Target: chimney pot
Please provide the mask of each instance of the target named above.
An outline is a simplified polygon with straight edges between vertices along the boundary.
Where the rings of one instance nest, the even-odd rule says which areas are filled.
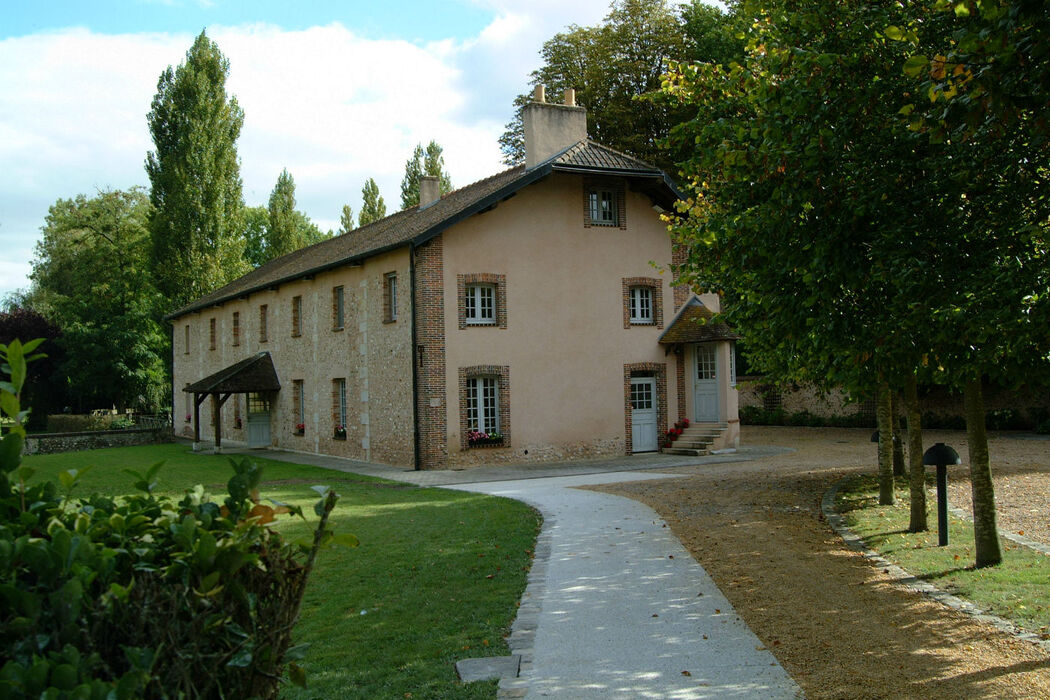
[[[420,177],[419,188],[419,207],[422,209],[434,203],[440,199],[440,185],[438,176],[424,175]]]
[[[533,102],[544,103],[545,101],[545,85],[537,85],[534,89]]]
[[[564,91],[564,97],[563,102],[565,106],[576,106],[575,94],[575,90],[572,88],[566,88]]]

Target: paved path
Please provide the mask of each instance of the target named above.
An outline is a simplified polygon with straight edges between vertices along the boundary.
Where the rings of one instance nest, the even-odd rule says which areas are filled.
[[[789,450],[757,447],[726,455],[682,457],[659,454],[542,464],[504,465],[465,470],[419,471],[319,455],[272,451],[261,452],[266,458],[308,464],[428,486],[440,486],[513,498],[534,505],[545,519],[529,581],[509,642],[513,652],[522,656],[521,677],[501,681],[500,696],[506,698],[667,698],[678,700],[713,698],[799,698],[802,692],[732,608],[715,584],[655,513],[645,505],[626,498],[574,488],[578,486],[672,477],[655,469],[744,461]]]
[[[548,698],[794,698],[801,695],[796,684],[737,615],[715,584],[650,508],[633,500],[570,487],[581,485],[661,478],[666,474],[623,472],[615,473],[460,485],[453,488],[515,498],[539,508],[545,520],[530,581],[510,640],[513,652],[522,654],[521,678],[501,683],[501,697]]]

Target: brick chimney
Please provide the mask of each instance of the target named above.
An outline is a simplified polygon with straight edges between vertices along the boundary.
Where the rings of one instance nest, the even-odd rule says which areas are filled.
[[[419,209],[424,208],[439,200],[441,196],[439,178],[436,176],[424,175],[420,177],[419,188]]]
[[[526,168],[530,169],[580,141],[587,139],[586,118],[586,110],[575,105],[575,90],[565,89],[563,105],[547,103],[545,99],[545,88],[541,85],[535,88],[532,102],[528,103],[522,110],[526,164]]]

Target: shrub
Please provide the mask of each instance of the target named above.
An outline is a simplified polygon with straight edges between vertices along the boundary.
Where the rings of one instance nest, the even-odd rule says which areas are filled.
[[[135,428],[136,424],[135,420],[128,416],[118,416],[111,421],[108,426],[108,430],[122,430]]]
[[[178,502],[153,493],[159,463],[134,476],[137,494],[117,499],[96,495],[74,500],[70,495],[80,475],[71,470],[59,476],[63,492],[52,480],[27,486],[32,470],[20,465],[25,433],[17,397],[25,376],[26,357],[39,343],[13,343],[0,347],[0,357],[10,369],[11,382],[0,382],[0,407],[16,423],[0,443],[0,622],[6,633],[0,637],[0,697],[152,698],[171,697],[276,697],[286,661],[293,681],[304,682],[289,643],[306,582],[319,546],[335,539],[326,522],[338,496],[322,487],[315,511],[321,518],[311,544],[291,545],[267,525],[281,512],[303,515],[297,507],[261,504],[257,490],[262,470],[246,460],[233,462],[234,474],[227,484],[229,494],[221,504],[213,501],[199,485]]]
[[[47,431],[54,433],[82,432],[105,429],[109,421],[105,420],[110,416],[98,416],[90,414],[57,414],[47,416]]]

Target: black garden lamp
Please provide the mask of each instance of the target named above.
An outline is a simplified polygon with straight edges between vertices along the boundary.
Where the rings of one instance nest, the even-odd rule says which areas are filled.
[[[939,546],[947,546],[948,540],[947,498],[946,492],[947,480],[947,464],[957,465],[962,462],[956,450],[944,443],[937,443],[924,452],[923,461],[923,466],[936,466],[938,513],[938,532]]]

